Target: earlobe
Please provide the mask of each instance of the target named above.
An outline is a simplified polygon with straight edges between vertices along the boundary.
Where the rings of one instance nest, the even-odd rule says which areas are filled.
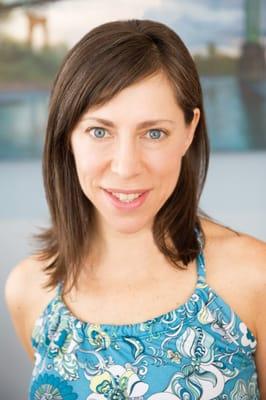
[[[184,150],[182,156],[184,156],[191,144],[193,140],[194,136],[194,132],[192,131],[190,131],[184,144]]]

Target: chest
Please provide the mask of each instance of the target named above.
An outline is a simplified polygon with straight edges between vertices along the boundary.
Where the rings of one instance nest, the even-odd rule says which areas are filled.
[[[198,277],[196,266],[192,266],[186,270],[173,270],[162,275],[161,278],[151,278],[138,285],[134,285],[129,282],[119,285],[110,285],[107,287],[99,285],[94,285],[88,286],[87,290],[80,293],[71,293],[64,298],[65,304],[76,317],[83,321],[87,321],[99,324],[129,324],[142,322],[176,309],[188,302],[195,292]],[[221,297],[254,333],[254,314],[252,306],[252,302],[247,291],[247,295],[243,297],[243,284],[238,284],[236,278],[226,279],[223,273],[221,276],[217,269],[209,271],[206,281],[219,297]]]

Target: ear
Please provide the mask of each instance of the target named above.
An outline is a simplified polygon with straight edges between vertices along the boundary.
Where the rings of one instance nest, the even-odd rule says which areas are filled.
[[[189,147],[193,140],[194,136],[198,123],[200,119],[200,109],[198,108],[194,108],[193,111],[194,113],[193,118],[189,125],[187,125],[186,130],[187,130],[184,144],[183,155],[184,156]]]

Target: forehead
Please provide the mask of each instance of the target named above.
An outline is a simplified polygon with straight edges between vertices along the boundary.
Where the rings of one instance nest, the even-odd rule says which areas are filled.
[[[122,90],[111,99],[102,105],[90,107],[84,114],[82,118],[101,118],[111,121],[117,118],[122,120],[126,118],[128,122],[131,118],[136,120],[150,119],[171,120],[182,117],[183,113],[177,101],[176,95],[171,84],[165,75],[159,72],[158,74],[145,78],[133,84]]]

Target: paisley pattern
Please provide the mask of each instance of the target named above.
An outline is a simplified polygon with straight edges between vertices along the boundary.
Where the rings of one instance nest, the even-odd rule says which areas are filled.
[[[254,358],[256,347],[256,338],[240,318],[230,307],[205,281],[205,262],[202,247],[197,259],[198,280],[194,291],[190,298],[181,306],[157,317],[140,323],[120,325],[102,324],[98,325],[77,319],[66,306],[61,295],[62,283],[58,284],[57,293],[36,321],[32,335],[32,344],[35,351],[35,362],[29,389],[29,400],[76,400],[124,400],[128,399],[141,400],[196,400],[200,399],[233,400],[259,399],[256,368]],[[202,243],[198,230],[198,240]]]

